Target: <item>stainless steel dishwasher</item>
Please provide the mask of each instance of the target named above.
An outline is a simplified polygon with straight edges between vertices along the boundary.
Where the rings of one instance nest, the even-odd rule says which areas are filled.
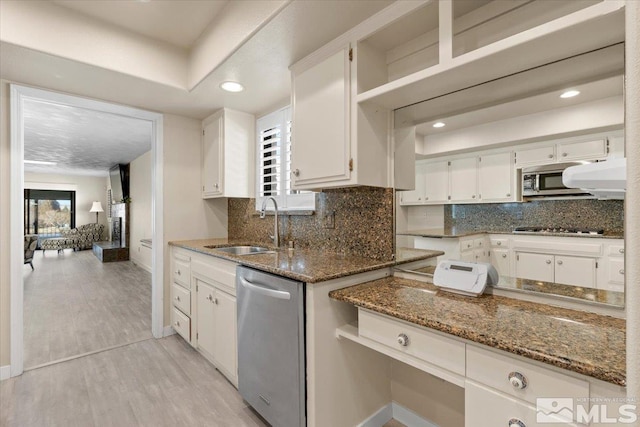
[[[274,427],[300,427],[306,425],[306,407],[304,301],[304,284],[238,265],[236,274],[238,331],[238,389],[243,398]]]

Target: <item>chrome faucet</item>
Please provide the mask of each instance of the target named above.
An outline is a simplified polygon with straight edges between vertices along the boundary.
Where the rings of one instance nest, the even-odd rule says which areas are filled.
[[[266,197],[263,201],[260,213],[260,219],[264,219],[266,215],[266,206],[268,201],[271,200],[273,201],[275,211],[274,228],[274,235],[270,237],[273,241],[276,248],[279,247],[279,242],[278,219],[278,207],[276,199],[273,197]]]

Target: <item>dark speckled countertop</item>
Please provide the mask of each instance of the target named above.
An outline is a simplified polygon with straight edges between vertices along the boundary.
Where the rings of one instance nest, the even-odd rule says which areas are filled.
[[[390,277],[333,291],[328,294],[331,298],[456,336],[462,338],[622,386],[626,386],[625,337],[625,320],[596,314],[492,295],[484,295],[478,298],[465,297],[440,291],[433,285],[411,280]]]
[[[520,232],[477,229],[462,229],[453,227],[447,228],[436,228],[412,230],[401,232],[397,232],[398,235],[426,237],[443,238],[458,238],[476,235],[491,234],[522,235],[550,236],[569,237],[599,238],[624,239],[623,233],[607,233],[599,235],[589,234],[578,234],[556,233],[546,232],[542,233],[538,232]]]
[[[253,245],[252,242],[224,239],[211,239],[176,241],[169,242],[170,245],[233,261],[243,265],[304,282],[309,283],[315,283],[388,267],[404,263],[434,258],[444,254],[444,252],[409,248],[397,248],[394,260],[385,261],[345,254],[340,254],[323,251],[307,249],[295,249],[290,257],[287,249],[281,249],[266,253],[247,255],[233,255],[216,250],[217,248],[240,245]]]

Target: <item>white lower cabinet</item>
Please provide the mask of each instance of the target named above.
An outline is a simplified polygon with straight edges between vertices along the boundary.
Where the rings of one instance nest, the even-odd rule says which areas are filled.
[[[532,280],[536,280],[550,282],[554,282],[554,263],[553,265],[554,255],[534,253],[518,252],[516,255],[516,273],[514,277]]]
[[[172,247],[172,260],[178,260],[172,264],[172,274],[173,282],[171,286],[171,324],[175,331],[194,347],[236,386],[237,384],[237,330],[235,284],[235,263],[179,248]]]
[[[491,249],[490,254],[490,263],[495,267],[497,271],[500,276],[510,276],[510,250],[506,248],[502,249]]]
[[[596,288],[596,273],[597,259],[588,257],[562,256],[558,255],[518,252],[516,256],[516,277],[533,280],[537,280],[561,284],[587,287],[592,288]]]

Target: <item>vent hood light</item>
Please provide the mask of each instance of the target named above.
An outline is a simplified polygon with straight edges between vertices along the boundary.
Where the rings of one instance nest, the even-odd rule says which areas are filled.
[[[441,122],[437,122],[433,124],[433,127],[436,128],[441,128],[445,126],[445,123]]]
[[[566,91],[559,96],[562,98],[571,98],[576,96],[580,94],[580,91],[574,90],[569,90],[567,91]]]
[[[55,165],[58,163],[54,162],[46,161],[28,160],[24,160],[24,163],[27,164],[47,165]]]
[[[220,84],[221,89],[222,89],[229,92],[240,92],[244,90],[244,86],[239,83],[231,81],[226,81]]]

